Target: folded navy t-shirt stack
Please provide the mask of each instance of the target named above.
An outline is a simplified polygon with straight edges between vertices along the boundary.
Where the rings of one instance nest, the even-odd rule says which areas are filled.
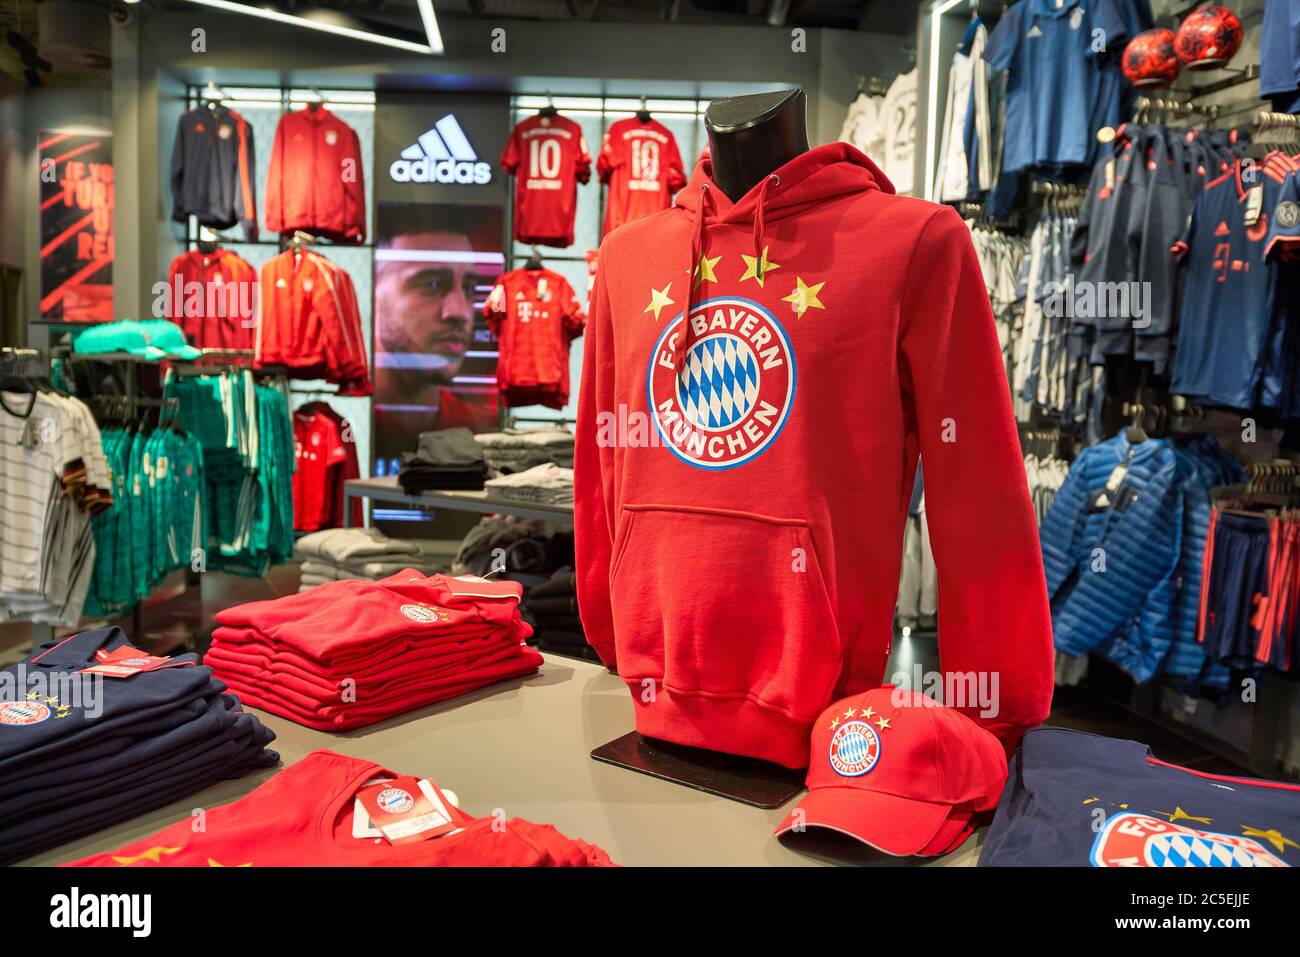
[[[160,807],[221,781],[279,762],[278,753],[267,749],[275,735],[248,712],[192,653],[153,662],[132,647],[122,629],[112,626],[45,643],[23,661],[0,672],[0,863],[11,863]],[[96,665],[126,676],[110,677],[85,672]],[[154,670],[134,671],[142,665],[157,665]]]

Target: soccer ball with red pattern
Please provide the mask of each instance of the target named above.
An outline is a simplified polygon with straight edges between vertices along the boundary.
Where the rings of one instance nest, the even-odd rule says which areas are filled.
[[[1241,22],[1231,10],[1219,5],[1209,5],[1192,12],[1178,29],[1175,40],[1175,49],[1180,60],[1191,70],[1208,70],[1222,67],[1232,58],[1241,46],[1243,35]]]
[[[1165,27],[1145,31],[1132,38],[1124,49],[1122,60],[1122,71],[1134,87],[1153,87],[1166,86],[1176,78],[1180,69],[1180,63],[1175,51],[1175,33]]]

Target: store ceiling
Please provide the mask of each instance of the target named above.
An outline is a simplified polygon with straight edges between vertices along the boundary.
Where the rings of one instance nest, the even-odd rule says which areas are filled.
[[[919,0],[433,0],[439,19],[508,19],[616,23],[672,23],[697,26],[768,25],[775,28],[822,27],[905,35],[915,33]],[[81,84],[106,66],[108,19],[105,0],[44,0],[46,23],[67,23],[67,16],[49,16],[56,8],[91,7],[95,18],[103,17],[104,29],[95,43],[71,43],[63,36],[49,49],[49,38],[42,36],[39,0],[0,0],[0,27],[5,39],[0,45],[0,93],[11,87]],[[290,11],[327,7],[413,32],[422,32],[416,0],[278,0],[277,6]],[[191,6],[183,0],[146,0],[131,12],[162,6],[178,10]],[[121,0],[111,3],[122,10]]]

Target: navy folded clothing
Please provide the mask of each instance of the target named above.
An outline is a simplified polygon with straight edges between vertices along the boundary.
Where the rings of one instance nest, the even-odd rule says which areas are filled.
[[[192,654],[148,662],[146,653],[133,649],[123,631],[115,627],[85,632],[44,644],[22,662],[0,672],[0,861],[10,862],[130,818],[223,780],[278,761],[278,754],[266,749],[274,737]],[[87,674],[87,667],[114,664],[122,677]],[[130,668],[147,663],[157,668],[130,673]]]

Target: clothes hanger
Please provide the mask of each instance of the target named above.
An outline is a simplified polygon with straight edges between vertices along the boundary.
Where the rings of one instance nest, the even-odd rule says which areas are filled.
[[[531,247],[531,253],[530,258],[524,263],[524,269],[529,270],[542,270],[544,266],[540,252],[535,245]]]
[[[640,107],[636,114],[637,119],[643,123],[647,123],[651,121],[651,115],[647,108],[647,97],[643,94],[640,98]]]
[[[558,111],[554,104],[552,96],[549,90],[545,93],[547,102],[539,111],[537,115],[544,117],[553,117],[558,115]]]

